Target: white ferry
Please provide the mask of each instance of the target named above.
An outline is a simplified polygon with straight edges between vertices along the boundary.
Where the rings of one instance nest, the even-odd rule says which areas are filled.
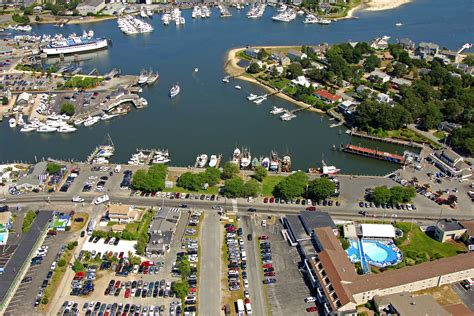
[[[95,38],[84,36],[80,37],[74,36],[70,36],[67,38],[59,38],[54,40],[48,45],[42,49],[43,53],[49,56],[51,55],[70,54],[80,53],[93,51],[101,49],[104,49],[108,47],[108,40],[103,38]]]

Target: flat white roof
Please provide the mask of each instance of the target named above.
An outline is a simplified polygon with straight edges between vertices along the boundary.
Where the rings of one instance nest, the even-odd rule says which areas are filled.
[[[388,224],[361,224],[361,229],[363,237],[385,238],[395,238],[395,229],[392,225]]]

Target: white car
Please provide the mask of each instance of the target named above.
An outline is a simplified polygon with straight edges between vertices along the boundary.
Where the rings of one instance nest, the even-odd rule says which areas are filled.
[[[315,302],[316,300],[316,298],[314,297],[308,297],[303,300],[307,303]]]
[[[94,180],[98,178],[97,176],[89,176],[88,180],[89,179],[90,180]]]
[[[82,198],[78,196],[74,196],[72,199],[72,201],[78,203],[86,201],[83,199],[85,198]]]
[[[261,227],[266,227],[267,223],[267,221],[266,220],[262,220],[261,224],[263,226]]]
[[[97,197],[94,201],[94,204],[98,205],[99,204],[109,201],[109,197],[106,193],[105,195]]]
[[[244,279],[244,286],[247,290],[249,287],[249,283],[247,279]]]

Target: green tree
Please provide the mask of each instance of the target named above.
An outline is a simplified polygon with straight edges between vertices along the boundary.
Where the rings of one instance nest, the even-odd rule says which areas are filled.
[[[391,191],[385,186],[381,186],[373,189],[372,193],[371,193],[370,197],[373,202],[377,204],[385,204],[390,203],[391,199]]]
[[[267,169],[261,166],[257,166],[254,170],[254,173],[253,178],[261,183],[264,179],[268,174],[268,173]]]
[[[309,182],[308,187],[308,196],[312,199],[319,200],[323,200],[331,196],[335,192],[336,188],[336,184],[332,181],[327,178],[323,177],[324,178],[319,178]]]
[[[24,234],[28,233],[33,223],[36,218],[36,212],[29,210],[26,214],[23,221],[22,226],[22,231]]]
[[[469,66],[474,66],[474,54],[469,54],[464,58],[463,63],[468,65]]]
[[[58,260],[58,267],[64,267],[66,264],[66,260],[62,258]]]
[[[256,62],[251,62],[247,69],[247,72],[251,74],[255,74],[261,72],[262,70]]]
[[[178,264],[177,269],[178,267],[179,274],[180,274],[183,281],[184,281],[190,276],[191,272],[191,267],[187,257],[185,255]]]
[[[48,162],[46,171],[51,175],[52,174],[56,174],[60,172],[61,168],[61,166],[55,163],[49,163]]]
[[[207,183],[211,186],[213,186],[217,184],[218,183],[221,176],[221,172],[218,168],[212,167],[208,167],[204,173],[201,173],[203,182],[206,183]]]
[[[75,108],[74,104],[69,102],[65,102],[61,107],[60,112],[60,114],[65,114],[69,116],[73,116],[75,112]]]
[[[273,191],[273,194],[278,197],[282,198],[286,200],[290,200],[294,198],[304,196],[307,183],[308,183],[308,177],[305,173],[301,172],[296,172],[279,182],[275,187]]]
[[[287,77],[291,78],[289,79],[294,79],[300,76],[304,75],[303,69],[301,65],[297,63],[291,63],[287,68]]]
[[[366,58],[366,59],[363,64],[364,68],[367,72],[371,72],[375,70],[376,68],[380,66],[381,63],[379,58],[375,55],[373,54]]]
[[[133,176],[132,181],[132,187],[138,190],[149,192],[162,191],[165,185],[165,181],[167,174],[167,169],[166,165],[160,164],[153,165],[146,171],[142,169],[138,170]]]
[[[390,188],[391,198],[391,203],[395,204],[402,203],[406,203],[411,201],[416,195],[416,189],[413,187],[393,186],[395,187]]]
[[[81,272],[85,270],[84,266],[80,261],[76,259],[73,264],[72,270],[77,273],[77,272]]]
[[[256,180],[255,179],[251,179],[244,184],[243,196],[246,197],[253,197],[257,196],[260,191],[261,191],[261,187],[260,183]]]
[[[270,54],[263,48],[261,48],[258,53],[257,55],[257,59],[262,60],[263,60],[268,58]]]
[[[443,117],[442,112],[441,114],[440,108],[433,102],[431,101],[427,103],[426,102],[426,106],[425,111],[422,117],[422,121],[421,125],[423,128],[427,130],[437,128],[441,122]]]
[[[223,188],[224,190],[224,196],[231,198],[240,197],[244,195],[244,182],[240,177],[236,176],[233,177],[233,178],[226,180]]]
[[[406,65],[403,64],[398,62],[399,63],[395,63],[394,67],[393,65],[393,69],[391,73],[391,74],[396,77],[402,77],[408,73],[408,69]]]
[[[25,25],[23,24],[28,24],[30,21],[29,17],[26,15],[20,15],[16,13],[12,15],[12,20],[17,23],[20,24]]]
[[[172,290],[176,295],[178,297],[183,301],[188,294],[189,292],[189,286],[187,282],[181,281],[175,281],[177,282],[173,282],[171,285]]]
[[[7,97],[5,96],[3,96],[2,99],[2,105],[7,105],[9,101]]]
[[[226,162],[223,167],[223,170],[221,175],[222,179],[230,179],[239,174],[240,171],[239,168],[238,164],[237,164],[230,162]]]
[[[177,181],[177,186],[193,191],[198,191],[202,186],[199,176],[190,172],[186,172],[182,174],[181,175]]]

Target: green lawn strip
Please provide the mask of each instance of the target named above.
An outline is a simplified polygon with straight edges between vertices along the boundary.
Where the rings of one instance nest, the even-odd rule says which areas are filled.
[[[266,197],[271,197],[273,194],[273,190],[276,185],[282,180],[286,177],[282,176],[274,176],[270,175],[266,177],[265,177],[262,184],[262,195]]]

